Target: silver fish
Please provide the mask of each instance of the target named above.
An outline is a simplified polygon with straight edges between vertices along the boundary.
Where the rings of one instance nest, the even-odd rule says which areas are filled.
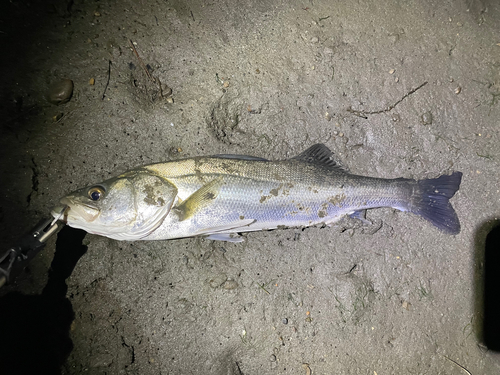
[[[297,156],[287,160],[273,161],[244,155],[221,155],[189,158],[139,167],[98,184],[74,192],[64,197],[51,213],[56,219],[67,205],[62,221],[73,227],[83,229],[88,232],[120,240],[162,240],[206,235],[210,239],[236,242],[243,241],[239,233],[287,227],[304,227],[321,224],[330,225],[346,215],[358,216],[363,210],[380,207],[390,207],[419,215],[446,233],[455,234],[460,232],[459,220],[449,200],[460,187],[462,172],[456,172],[433,179],[417,180],[400,178],[394,179],[381,179],[350,174],[325,145],[317,144]]]

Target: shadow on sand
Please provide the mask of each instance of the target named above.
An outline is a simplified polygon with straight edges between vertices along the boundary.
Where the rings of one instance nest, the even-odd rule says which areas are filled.
[[[500,351],[500,220],[495,219],[485,222],[476,233],[475,241],[474,272],[475,301],[476,320],[475,329],[478,341],[486,346],[489,350]]]
[[[67,288],[66,280],[71,274],[77,262],[88,248],[81,243],[87,232],[65,227],[59,232],[56,244],[56,251],[49,271],[48,282],[40,295],[27,295],[17,292],[11,292],[0,298],[0,374],[61,374],[61,367],[68,357],[73,347],[69,334],[71,325],[74,318],[74,313],[71,303],[66,297]]]

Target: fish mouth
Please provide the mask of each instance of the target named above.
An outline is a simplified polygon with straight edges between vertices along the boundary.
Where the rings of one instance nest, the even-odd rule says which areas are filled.
[[[70,222],[74,220],[83,220],[87,222],[92,222],[98,217],[100,213],[99,209],[94,206],[80,202],[72,197],[66,197],[61,199],[58,205],[51,210],[51,214],[55,220],[60,220],[66,223]]]

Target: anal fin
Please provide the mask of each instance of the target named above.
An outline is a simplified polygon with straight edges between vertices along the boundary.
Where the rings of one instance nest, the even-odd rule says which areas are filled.
[[[362,210],[355,211],[347,216],[351,217],[349,218],[360,220],[363,224],[368,225],[374,224],[371,221],[366,219],[366,209]]]
[[[240,231],[248,231],[248,226],[255,222],[255,219],[245,219],[234,222],[214,227],[204,228],[200,230],[193,234],[194,236],[199,235],[213,235],[217,234],[218,235],[235,233]]]

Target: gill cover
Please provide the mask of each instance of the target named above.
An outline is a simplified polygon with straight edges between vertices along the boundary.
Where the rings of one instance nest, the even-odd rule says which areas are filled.
[[[132,241],[141,239],[147,236],[159,227],[169,212],[177,195],[177,187],[167,180],[155,175],[151,175],[150,172],[140,170],[128,172],[118,177],[118,179],[126,179],[132,186],[134,200],[135,220],[132,221],[132,225],[124,227],[122,231],[117,231],[111,234],[104,234],[108,237],[115,239]]]

